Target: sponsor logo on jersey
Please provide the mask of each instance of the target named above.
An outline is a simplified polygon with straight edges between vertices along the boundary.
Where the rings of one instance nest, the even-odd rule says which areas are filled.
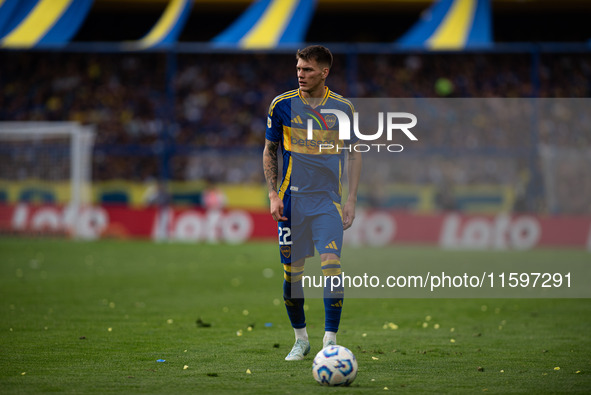
[[[335,144],[335,140],[313,140],[299,139],[295,137],[292,137],[291,140],[292,146],[295,145],[303,146],[308,147],[320,147],[320,145],[322,145]]]
[[[293,152],[317,155],[318,154],[332,154],[336,153],[336,150],[331,150],[326,147],[334,147],[343,145],[343,141],[336,139],[338,133],[334,130],[327,130],[315,129],[313,132],[313,139],[307,139],[306,137],[307,129],[291,127],[288,134],[284,134],[284,145],[286,149]],[[321,151],[320,147],[325,147]]]
[[[300,116],[299,115],[295,117],[296,118],[291,119],[291,123],[294,124],[298,124],[302,125],[304,124]]]

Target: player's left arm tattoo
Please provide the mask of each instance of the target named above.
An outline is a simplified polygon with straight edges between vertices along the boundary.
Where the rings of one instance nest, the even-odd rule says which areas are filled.
[[[279,142],[274,142],[269,140],[265,140],[265,146],[263,154],[263,161],[264,173],[269,193],[270,194],[276,192],[278,175],[278,160],[277,153]]]

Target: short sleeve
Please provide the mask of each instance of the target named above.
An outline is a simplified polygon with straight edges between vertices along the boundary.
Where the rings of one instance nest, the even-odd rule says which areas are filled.
[[[279,114],[280,110],[274,101],[270,106],[268,111],[266,123],[267,123],[266,132],[265,136],[267,140],[275,142],[279,142],[282,138],[283,130],[281,118]]]

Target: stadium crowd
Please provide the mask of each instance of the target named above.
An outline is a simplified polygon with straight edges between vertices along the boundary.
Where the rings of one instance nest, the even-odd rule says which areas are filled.
[[[0,55],[0,119],[16,121],[72,120],[97,126],[93,171],[95,180],[115,179],[144,180],[159,178],[164,164],[172,180],[212,179],[218,182],[261,182],[260,154],[264,141],[266,108],[277,94],[297,87],[294,56],[287,54],[178,54],[172,69],[165,53],[129,53],[125,54],[3,51]],[[538,67],[529,53],[457,53],[443,54],[409,53],[405,54],[337,54],[327,84],[331,89],[348,97],[373,98],[586,98],[591,96],[591,55],[578,53],[540,54]],[[464,185],[489,182],[517,186],[530,181],[532,161],[522,155],[538,145],[591,151],[591,134],[586,127],[561,127],[549,121],[542,123],[537,134],[503,132],[503,125],[490,119],[474,119],[469,122],[479,131],[468,135],[434,127],[422,136],[422,148],[430,156],[404,158],[404,170],[384,169],[386,179],[396,182]],[[588,113],[576,114],[566,108],[548,109],[583,125],[590,125]],[[572,162],[573,169],[560,169],[560,179],[577,173],[588,157],[583,154],[581,161]],[[591,207],[577,207],[577,211],[591,212]],[[583,177],[582,183],[591,185],[589,177]]]

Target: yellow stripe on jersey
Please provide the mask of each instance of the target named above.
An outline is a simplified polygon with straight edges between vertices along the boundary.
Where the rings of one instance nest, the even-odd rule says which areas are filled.
[[[338,211],[341,218],[341,220],[343,220],[343,216],[341,204],[337,202],[333,202]]]
[[[270,105],[268,115],[271,116],[273,115],[273,111],[276,105],[283,100],[291,98],[296,96],[299,94],[298,90],[293,90],[291,91],[285,92],[285,93],[276,97]]]
[[[473,19],[473,16],[476,9],[476,0],[455,0],[442,22],[432,36],[428,39],[427,44],[431,49],[459,49],[463,48],[468,36]]]
[[[297,0],[273,0],[258,21],[244,37],[239,42],[240,47],[252,49],[255,48],[272,48],[277,44],[290,21],[298,2]]]
[[[321,106],[325,105],[332,93],[332,91],[326,87],[325,96],[324,94],[323,100],[320,104]]]
[[[346,104],[348,105],[351,110],[352,113],[354,113],[354,107],[352,103],[348,100],[343,98],[342,96],[338,95],[331,91],[330,94],[330,98]]]
[[[1,46],[6,47],[32,47],[38,43],[41,39],[55,24],[62,15],[68,8],[70,4],[73,0],[43,0],[38,3],[24,20],[9,34],[2,39]]]
[[[284,125],[283,128],[283,145],[285,150],[290,152],[292,151],[291,142],[291,134],[292,128]]]
[[[289,162],[287,170],[283,181],[281,185],[279,190],[278,197],[282,200],[284,196],[290,183],[291,174],[292,170],[292,158],[290,155],[289,160]]]
[[[325,105],[329,97],[332,92],[329,88],[325,86],[325,91],[322,102],[318,105]],[[301,99],[304,103],[305,104],[310,105],[306,98],[304,98],[301,94],[301,92],[298,88],[298,94]]]

